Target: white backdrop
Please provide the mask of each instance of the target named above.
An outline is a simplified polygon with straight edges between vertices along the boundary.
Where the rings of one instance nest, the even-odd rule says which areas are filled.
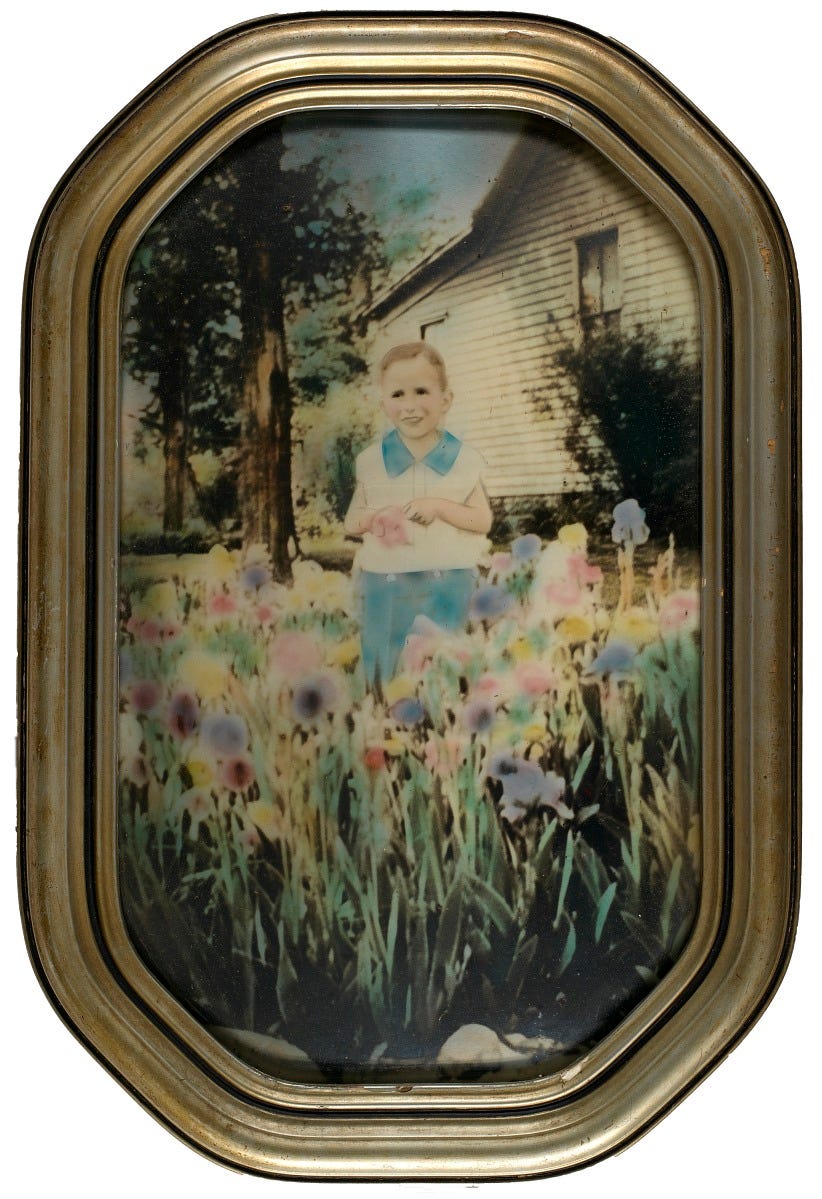
[[[754,165],[776,198],[793,239],[803,288],[808,479],[806,489],[808,620],[806,651],[805,871],[802,911],[796,951],[784,984],[760,1022],[723,1065],[655,1129],[623,1154],[591,1169],[548,1182],[507,1184],[506,1193],[532,1196],[548,1185],[555,1198],[646,1195],[658,1188],[671,1197],[735,1190],[746,1196],[813,1193],[821,1063],[817,1025],[820,994],[819,767],[814,755],[819,702],[820,636],[815,621],[814,525],[822,510],[822,476],[814,461],[819,439],[820,322],[816,272],[820,268],[817,172],[817,50],[809,11],[799,0],[722,6],[714,0],[692,0],[681,6],[643,0],[569,0],[476,4],[466,0],[465,8],[540,12],[574,21],[616,38],[652,63],[697,105]],[[252,1],[202,0],[184,8],[162,0],[143,0],[137,5],[90,1],[18,3],[4,20],[4,161],[1,368],[3,377],[0,550],[6,582],[0,590],[0,777],[7,778],[0,922],[4,965],[0,1016],[3,1024],[2,1077],[6,1100],[4,1172],[15,1192],[38,1195],[82,1188],[87,1198],[144,1196],[261,1194],[268,1186],[295,1196],[301,1186],[234,1176],[176,1141],[135,1103],[75,1041],[50,1009],[26,960],[17,911],[14,877],[14,735],[16,494],[20,299],[28,244],[40,211],[64,170],[102,126],[160,72],[202,40],[229,26],[261,14]],[[442,1195],[466,1189],[461,1185],[407,1184],[411,1194]],[[279,3],[279,12],[318,10],[321,5]],[[437,5],[369,5],[418,11]],[[322,1184],[302,1184],[304,1195]]]

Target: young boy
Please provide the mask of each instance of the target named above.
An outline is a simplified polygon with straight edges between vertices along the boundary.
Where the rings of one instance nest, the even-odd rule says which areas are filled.
[[[344,522],[346,533],[364,538],[355,562],[361,573],[363,663],[369,684],[392,678],[407,636],[416,617],[422,615],[450,630],[465,624],[479,558],[486,548],[493,517],[481,477],[484,462],[480,455],[440,425],[453,401],[442,356],[425,341],[394,346],[383,358],[379,370],[382,405],[392,428],[381,440],[367,447],[356,459],[356,490]]]

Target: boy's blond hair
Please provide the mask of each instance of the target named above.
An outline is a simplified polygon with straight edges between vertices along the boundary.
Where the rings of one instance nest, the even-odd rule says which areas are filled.
[[[426,359],[437,371],[441,386],[444,391],[448,389],[447,371],[443,357],[430,343],[421,340],[397,345],[388,350],[379,364],[379,378],[382,379],[387,369],[395,362],[410,360],[420,356]]]

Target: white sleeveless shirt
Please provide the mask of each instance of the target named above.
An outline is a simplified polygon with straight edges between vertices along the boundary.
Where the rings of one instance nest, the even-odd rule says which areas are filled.
[[[422,459],[415,459],[394,428],[379,441],[367,447],[356,459],[356,481],[365,506],[372,509],[399,508],[417,498],[430,497],[464,504],[481,481],[485,463],[480,454],[449,432],[442,432],[436,446]],[[383,544],[373,532],[365,533],[354,563],[362,570],[380,573],[399,573],[434,570],[473,569],[490,544],[483,534],[457,529],[438,518],[426,526],[405,518],[399,532],[405,544]]]

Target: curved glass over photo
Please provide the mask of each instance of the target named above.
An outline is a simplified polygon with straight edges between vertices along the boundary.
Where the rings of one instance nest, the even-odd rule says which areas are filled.
[[[385,110],[302,114],[266,123],[225,150],[160,212],[134,251],[122,299],[118,884],[131,941],[154,974],[235,1055],[278,1078],[338,1082],[535,1078],[585,1055],[649,993],[679,957],[696,916],[700,890],[700,301],[689,251],[667,217],[600,152],[565,127],[510,112]]]

